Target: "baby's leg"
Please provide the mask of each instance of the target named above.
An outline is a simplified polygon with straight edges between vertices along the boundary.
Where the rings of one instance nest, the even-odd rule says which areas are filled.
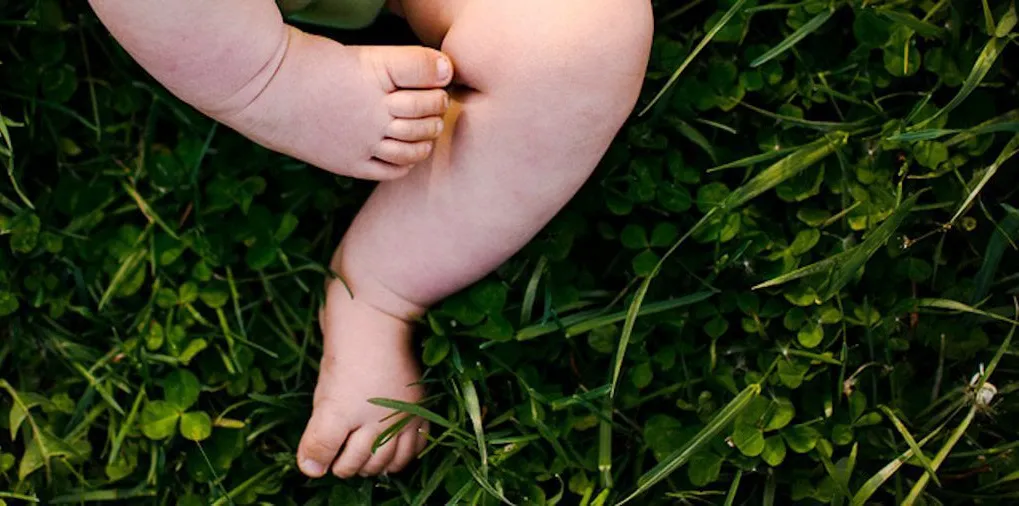
[[[358,397],[381,395],[413,401],[422,393],[401,383],[409,374],[392,372],[394,379],[374,377],[375,385],[367,385],[341,366],[372,368],[364,359],[377,347],[390,347],[397,358],[384,360],[377,368],[393,368],[395,362],[407,363],[408,347],[362,326],[366,319],[391,322],[412,318],[427,306],[481,278],[525,245],[565,204],[589,176],[635,103],[646,67],[652,33],[651,9],[648,0],[535,0],[493,1],[403,0],[403,11],[422,38],[440,41],[457,66],[457,81],[470,89],[454,95],[455,104],[447,118],[447,131],[437,142],[434,155],[406,178],[382,184],[356,218],[334,258],[333,267],[345,277],[354,295],[353,301],[337,283],[330,287],[324,360],[313,415],[299,451],[302,469],[315,475],[308,462],[330,463],[344,445],[332,469],[338,476],[400,470],[412,457],[415,444],[403,444],[405,431],[396,450],[370,454],[368,442],[388,424],[378,422],[387,411],[372,407]],[[359,313],[361,319],[335,320],[332,314]],[[337,413],[347,414],[345,423],[335,424]],[[408,324],[399,331],[401,339],[409,338]],[[451,23],[447,35],[442,23]]]
[[[286,26],[273,0],[90,0],[93,7],[108,29],[144,68],[182,100],[263,145],[339,174],[378,180],[397,178],[428,156],[440,131],[448,97],[444,90],[453,74],[447,58],[435,50],[418,47],[369,47],[347,46]]]

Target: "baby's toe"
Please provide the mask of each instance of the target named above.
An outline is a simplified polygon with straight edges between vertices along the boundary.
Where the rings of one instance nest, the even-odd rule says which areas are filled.
[[[303,436],[297,453],[298,465],[302,472],[310,477],[317,478],[322,477],[326,473],[347,437],[350,431],[349,425],[344,423],[344,411],[338,403],[331,401],[323,401],[316,406]]]
[[[407,432],[400,434],[397,443],[397,448],[393,458],[385,470],[388,473],[397,473],[401,471],[405,468],[413,461],[417,454],[416,449],[416,441],[418,437],[415,427],[415,432]]]
[[[444,115],[449,106],[449,97],[446,91],[438,89],[430,90],[403,90],[391,93],[385,99],[390,114],[397,118],[414,119],[432,117]]]
[[[368,461],[364,465],[359,472],[359,476],[366,477],[375,476],[381,474],[387,467],[392,460],[397,450],[398,435],[393,437],[383,445],[377,449]]]
[[[410,164],[400,166],[389,163],[376,158],[372,158],[356,163],[348,173],[349,176],[361,179],[376,181],[388,181],[398,179],[407,175],[412,169],[414,165]]]
[[[373,431],[359,429],[350,434],[341,454],[333,465],[332,471],[335,476],[344,479],[350,478],[356,475],[372,456],[371,451],[376,435]]]
[[[387,128],[386,133],[386,137],[400,141],[411,142],[434,140],[440,135],[444,128],[444,123],[442,119],[438,117],[433,117],[422,119],[396,119],[391,122]]]
[[[433,147],[433,142],[429,141],[419,142],[404,142],[392,139],[384,139],[376,145],[373,151],[373,156],[378,159],[396,166],[404,166],[414,164],[423,161],[431,154]]]
[[[404,88],[425,88],[442,87],[449,84],[453,76],[453,66],[448,57],[436,50],[422,47],[402,46],[388,46],[386,47],[372,47],[370,54],[376,63],[384,66],[384,71],[395,87]]]

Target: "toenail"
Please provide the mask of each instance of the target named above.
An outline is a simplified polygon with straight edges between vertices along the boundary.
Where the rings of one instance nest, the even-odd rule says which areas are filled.
[[[437,61],[437,68],[438,78],[443,81],[448,80],[451,76],[451,66],[448,60],[444,57],[440,57]]]
[[[436,134],[441,134],[444,129],[444,121],[439,119],[436,123]]]
[[[325,467],[321,464],[311,458],[302,460],[300,466],[303,471],[307,474],[313,476],[319,476],[323,475],[325,471]]]

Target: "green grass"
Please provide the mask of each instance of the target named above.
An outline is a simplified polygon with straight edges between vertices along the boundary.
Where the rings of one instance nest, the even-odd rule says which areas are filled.
[[[420,406],[373,398],[372,402],[429,419],[429,447],[409,471],[373,480],[307,480],[295,468],[294,453],[308,415],[321,347],[316,322],[326,261],[372,185],[338,178],[257,147],[171,98],[117,47],[81,1],[0,0],[0,252],[0,504],[234,505],[635,504],[1010,504],[1019,496],[1017,351],[1013,346],[1019,291],[1017,132],[1016,13],[1013,1],[711,0],[657,4],[658,24],[648,78],[639,106],[592,179],[537,239],[485,280],[433,308],[416,333],[429,396]]]

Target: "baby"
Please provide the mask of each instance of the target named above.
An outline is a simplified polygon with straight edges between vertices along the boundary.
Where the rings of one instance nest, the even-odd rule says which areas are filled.
[[[320,320],[325,346],[312,414],[296,456],[301,471],[314,478],[330,472],[342,478],[398,472],[411,462],[424,446],[427,423],[416,419],[373,453],[373,442],[392,423],[390,411],[365,401],[377,397],[416,402],[422,398],[416,355],[411,345],[412,322],[430,305],[480,279],[524,246],[570,199],[590,175],[635,104],[647,64],[653,27],[649,0],[389,0],[316,0],[190,0],[89,0],[102,21],[129,53],[149,72],[180,99],[258,143],[334,173],[381,182],[349,228],[333,258],[332,267],[347,282],[329,281]],[[285,18],[343,28],[359,28],[371,23],[383,6],[405,17],[424,44],[439,48],[345,46],[286,25]]]

